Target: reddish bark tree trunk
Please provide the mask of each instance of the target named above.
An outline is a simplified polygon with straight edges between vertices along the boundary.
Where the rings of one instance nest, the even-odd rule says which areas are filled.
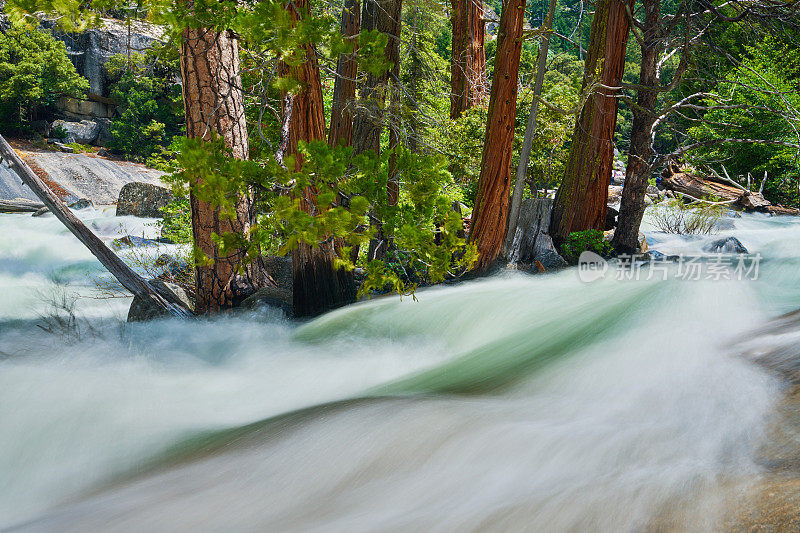
[[[312,246],[302,243],[293,253],[293,303],[295,316],[313,316],[355,301],[355,283],[351,273],[334,268],[335,252],[332,240]],[[321,82],[317,58],[313,47],[305,45],[306,61],[299,65],[290,67],[284,64],[282,68],[282,75],[291,77],[299,82],[303,88],[290,99],[284,99],[290,106],[291,115],[288,124],[286,154],[295,156],[295,169],[299,170],[302,165],[302,159],[297,151],[299,141],[325,140],[325,122]],[[302,192],[301,207],[310,214],[314,214],[316,209],[316,189],[312,184]],[[286,6],[294,20],[298,20],[303,9],[308,5],[305,0],[296,0]]]
[[[591,90],[576,124],[564,179],[556,195],[550,227],[551,235],[557,244],[564,241],[572,232],[594,229],[603,230],[605,226],[607,197],[613,163],[613,134],[616,126],[618,105],[615,88],[620,84],[624,68],[626,47],[630,25],[626,7],[633,9],[634,0],[598,0],[592,25],[583,83],[584,92]],[[604,86],[592,90],[599,69],[599,82]]]
[[[331,112],[331,121],[328,139],[329,146],[335,146],[342,142],[348,145],[352,145],[353,131],[353,110],[355,103],[357,67],[357,37],[360,32],[360,6],[358,0],[346,0],[341,17],[341,30],[343,37],[354,43],[356,47],[352,54],[344,54],[339,57],[337,63],[337,75],[335,81]]]
[[[475,270],[484,270],[494,263],[501,251],[507,224],[510,184],[510,169],[515,126],[515,119],[518,85],[518,75],[522,42],[521,38],[525,16],[525,0],[505,0],[500,22],[496,57],[504,59],[496,61],[489,105],[485,139],[477,195],[471,221],[470,242],[477,246],[479,257]]]
[[[451,90],[450,117],[455,120],[466,110],[480,103],[485,96],[487,91],[484,42],[485,38],[485,25],[482,0],[451,0],[452,47],[451,60]]]
[[[222,137],[234,156],[243,159],[248,157],[249,148],[239,68],[238,42],[227,34],[204,29],[186,29],[183,34],[181,49],[181,71],[187,136],[208,140],[214,135]],[[211,235],[230,233],[247,234],[254,220],[255,214],[252,198],[242,197],[236,203],[236,219],[222,216],[219,209],[191,194],[190,199],[193,234],[196,247],[210,260],[210,264],[199,264],[196,269],[196,308],[198,313],[212,313],[234,306],[265,281],[263,272],[258,263],[242,264],[245,250],[235,250],[223,256]]]
[[[657,88],[659,84],[657,73],[658,56],[662,47],[660,25],[660,0],[644,0],[644,28],[641,49],[642,55],[637,103],[633,108],[633,118],[625,184],[623,189],[618,224],[611,244],[621,253],[637,253],[639,245],[638,234],[645,208],[645,198],[651,171],[650,161],[653,155],[651,140],[651,131],[656,119],[655,109],[658,96]]]

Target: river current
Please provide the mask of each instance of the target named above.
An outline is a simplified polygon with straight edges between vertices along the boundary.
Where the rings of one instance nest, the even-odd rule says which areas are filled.
[[[773,318],[800,307],[800,220],[751,214],[730,219],[730,228],[710,238],[667,236],[644,226],[650,246],[665,254],[700,258],[706,269],[713,259],[703,250],[709,241],[734,234],[758,260],[758,271],[742,279],[686,279],[673,263],[662,276],[648,276],[648,265],[632,279],[616,279],[613,264],[604,279],[585,284],[574,268],[540,277],[508,272],[486,279],[418,291],[417,299],[388,297],[363,302],[304,323],[291,322],[274,308],[215,319],[124,324],[129,298],[104,298],[95,281],[108,278],[97,261],[52,216],[0,215],[0,527],[23,531],[614,531],[716,529],[734,514],[737,498],[762,482],[768,468],[762,449],[786,386],[779,376],[741,356],[730,347]],[[151,222],[90,209],[78,213],[103,239],[158,232]],[[74,304],[75,321],[60,328],[49,318],[56,303]]]

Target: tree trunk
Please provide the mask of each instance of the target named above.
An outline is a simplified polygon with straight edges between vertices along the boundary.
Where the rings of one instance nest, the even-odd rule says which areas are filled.
[[[482,0],[451,0],[452,12],[451,16],[452,32],[450,118],[455,119],[460,117],[463,112],[481,102],[487,91],[486,83],[485,52],[484,44],[485,36],[485,24]]]
[[[639,230],[645,207],[646,192],[651,171],[651,159],[653,155],[651,140],[652,127],[656,119],[655,109],[658,96],[657,88],[659,84],[657,73],[658,56],[663,47],[659,22],[660,16],[660,0],[643,0],[644,16],[643,41],[641,47],[641,63],[637,103],[633,108],[633,117],[625,183],[623,189],[617,227],[611,244],[621,253],[631,254],[637,252],[639,245]]]
[[[494,263],[502,249],[507,223],[510,182],[510,167],[512,158],[519,69],[523,26],[525,18],[525,0],[505,0],[500,22],[496,57],[504,60],[496,62],[489,105],[485,137],[477,195],[471,221],[469,241],[477,246],[479,257],[475,269],[479,271],[487,269]]]
[[[329,240],[313,246],[301,243],[293,253],[293,307],[296,316],[314,316],[355,301],[355,285],[352,273],[334,267],[334,261],[336,256],[333,242]],[[312,46],[305,45],[306,62],[296,66],[281,65],[281,75],[290,77],[300,83],[302,89],[291,98],[284,99],[291,107],[283,112],[290,112],[287,135],[286,154],[295,155],[295,171],[302,167],[302,159],[297,150],[299,141],[325,140],[325,122],[320,74],[316,54]],[[301,206],[308,213],[315,214],[316,188],[312,185],[302,191]],[[297,21],[308,4],[305,0],[296,0],[285,7]]]
[[[359,154],[370,150],[380,154],[380,138],[387,118],[384,112],[387,94],[394,105],[390,105],[390,109],[396,111],[398,104],[394,93],[399,90],[397,86],[400,61],[400,40],[402,9],[402,0],[365,0],[363,4],[362,17],[362,28],[368,30],[376,30],[389,36],[385,51],[385,58],[392,64],[388,70],[378,75],[369,74],[361,90],[360,105],[355,117],[353,141],[354,153]],[[368,251],[368,260],[383,259],[389,244],[383,233],[378,226],[375,238],[370,241]],[[392,163],[387,188],[387,199],[390,205],[395,205],[399,194],[399,185]],[[389,117],[390,135],[390,148],[398,145],[399,137],[390,112]]]
[[[633,9],[634,0],[598,0],[592,25],[589,48],[585,66],[582,94],[588,95],[576,124],[565,175],[556,195],[551,224],[551,234],[557,245],[563,242],[570,233],[590,229],[604,230],[605,225],[607,197],[613,163],[613,134],[616,126],[618,105],[617,90],[622,78],[630,23],[626,8]],[[599,69],[599,87],[596,74]]]
[[[418,36],[420,29],[419,19],[420,17],[420,6],[416,3],[412,5],[411,30],[411,42],[407,60],[409,65],[408,103],[409,107],[413,110],[409,118],[408,123],[407,146],[412,153],[418,153],[419,149],[419,142],[422,131],[419,117],[420,113],[419,109],[421,98],[420,82],[423,78],[422,59],[420,53]]]
[[[368,74],[361,90],[359,106],[355,114],[354,123],[353,141],[354,153],[358,154],[371,150],[376,153],[380,153],[380,139],[385,118],[383,111],[388,82],[393,68],[378,75]],[[386,59],[394,65],[399,65],[399,48],[402,0],[365,0],[362,7],[361,26],[363,30],[377,30],[388,35],[388,41],[385,50]]]
[[[348,146],[352,144],[353,134],[353,110],[355,103],[357,67],[357,37],[360,32],[360,9],[359,0],[346,0],[341,14],[341,30],[343,37],[354,43],[355,47],[352,54],[342,54],[337,60],[337,70],[332,103],[330,128],[327,142],[331,146],[335,146],[342,142]]]
[[[215,135],[222,137],[234,157],[247,159],[249,149],[239,66],[238,43],[225,32],[221,33],[204,29],[185,29],[183,35],[180,59],[187,136],[209,140]],[[190,199],[193,234],[196,247],[210,262],[200,262],[196,268],[196,308],[198,313],[212,313],[235,306],[264,282],[263,272],[258,263],[243,264],[245,250],[235,250],[223,256],[212,236],[230,233],[247,234],[255,218],[255,211],[251,197],[239,197],[236,206],[236,217],[232,219],[222,215],[219,208],[201,200],[192,193]]]
[[[541,36],[538,58],[536,77],[534,87],[533,100],[520,155],[520,160],[517,168],[515,186],[513,192],[505,245],[507,256],[513,242],[517,226],[523,196],[534,135],[536,130],[539,105],[539,99],[542,93],[549,49],[550,35],[549,30],[551,29],[557,0],[550,0],[548,14],[543,27],[546,32]]]

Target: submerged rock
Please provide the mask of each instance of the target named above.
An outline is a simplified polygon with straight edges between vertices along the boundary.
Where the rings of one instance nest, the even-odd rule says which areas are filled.
[[[170,316],[167,311],[147,297],[135,296],[130,307],[127,319],[128,322],[146,321]],[[157,279],[153,279],[147,281],[158,293],[171,292],[190,309],[194,310],[194,304],[183,289],[177,285]]]
[[[150,183],[138,182],[133,182],[124,185],[121,190],[118,197],[116,215],[121,216],[128,215],[149,218],[159,218],[164,216],[162,209],[172,202],[175,198],[170,190]]]
[[[140,247],[161,244],[174,244],[167,239],[150,239],[131,235],[127,235],[112,241],[111,246],[113,249],[117,250],[128,247]]]
[[[68,207],[77,210],[85,209],[91,207],[95,207],[92,201],[86,198],[81,198],[68,204]]]
[[[747,254],[749,253],[745,246],[735,237],[730,236],[725,238],[719,239],[707,244],[703,248],[704,251],[714,253],[737,254]]]

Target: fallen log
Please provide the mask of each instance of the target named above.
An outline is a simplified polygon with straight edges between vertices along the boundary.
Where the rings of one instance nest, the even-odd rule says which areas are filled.
[[[729,181],[717,176],[702,177],[692,174],[680,172],[676,166],[669,166],[662,176],[662,184],[665,189],[696,199],[708,200],[713,199],[750,211],[766,211],[771,204],[760,192],[752,192],[737,184],[731,180]]]
[[[73,213],[28,166],[2,136],[0,136],[0,158],[5,158],[12,169],[16,171],[23,183],[29,187],[61,222],[77,237],[119,282],[122,286],[136,296],[148,297],[173,316],[184,318],[191,317],[193,313],[175,295],[165,291],[161,293],[149,284],[109,249],[102,240],[83,224]]]
[[[783,205],[771,205],[766,208],[766,211],[774,215],[779,216],[800,216],[800,209],[782,206]]]
[[[44,204],[39,203],[20,198],[10,200],[6,200],[0,199],[0,213],[18,213],[35,212],[44,207]]]

